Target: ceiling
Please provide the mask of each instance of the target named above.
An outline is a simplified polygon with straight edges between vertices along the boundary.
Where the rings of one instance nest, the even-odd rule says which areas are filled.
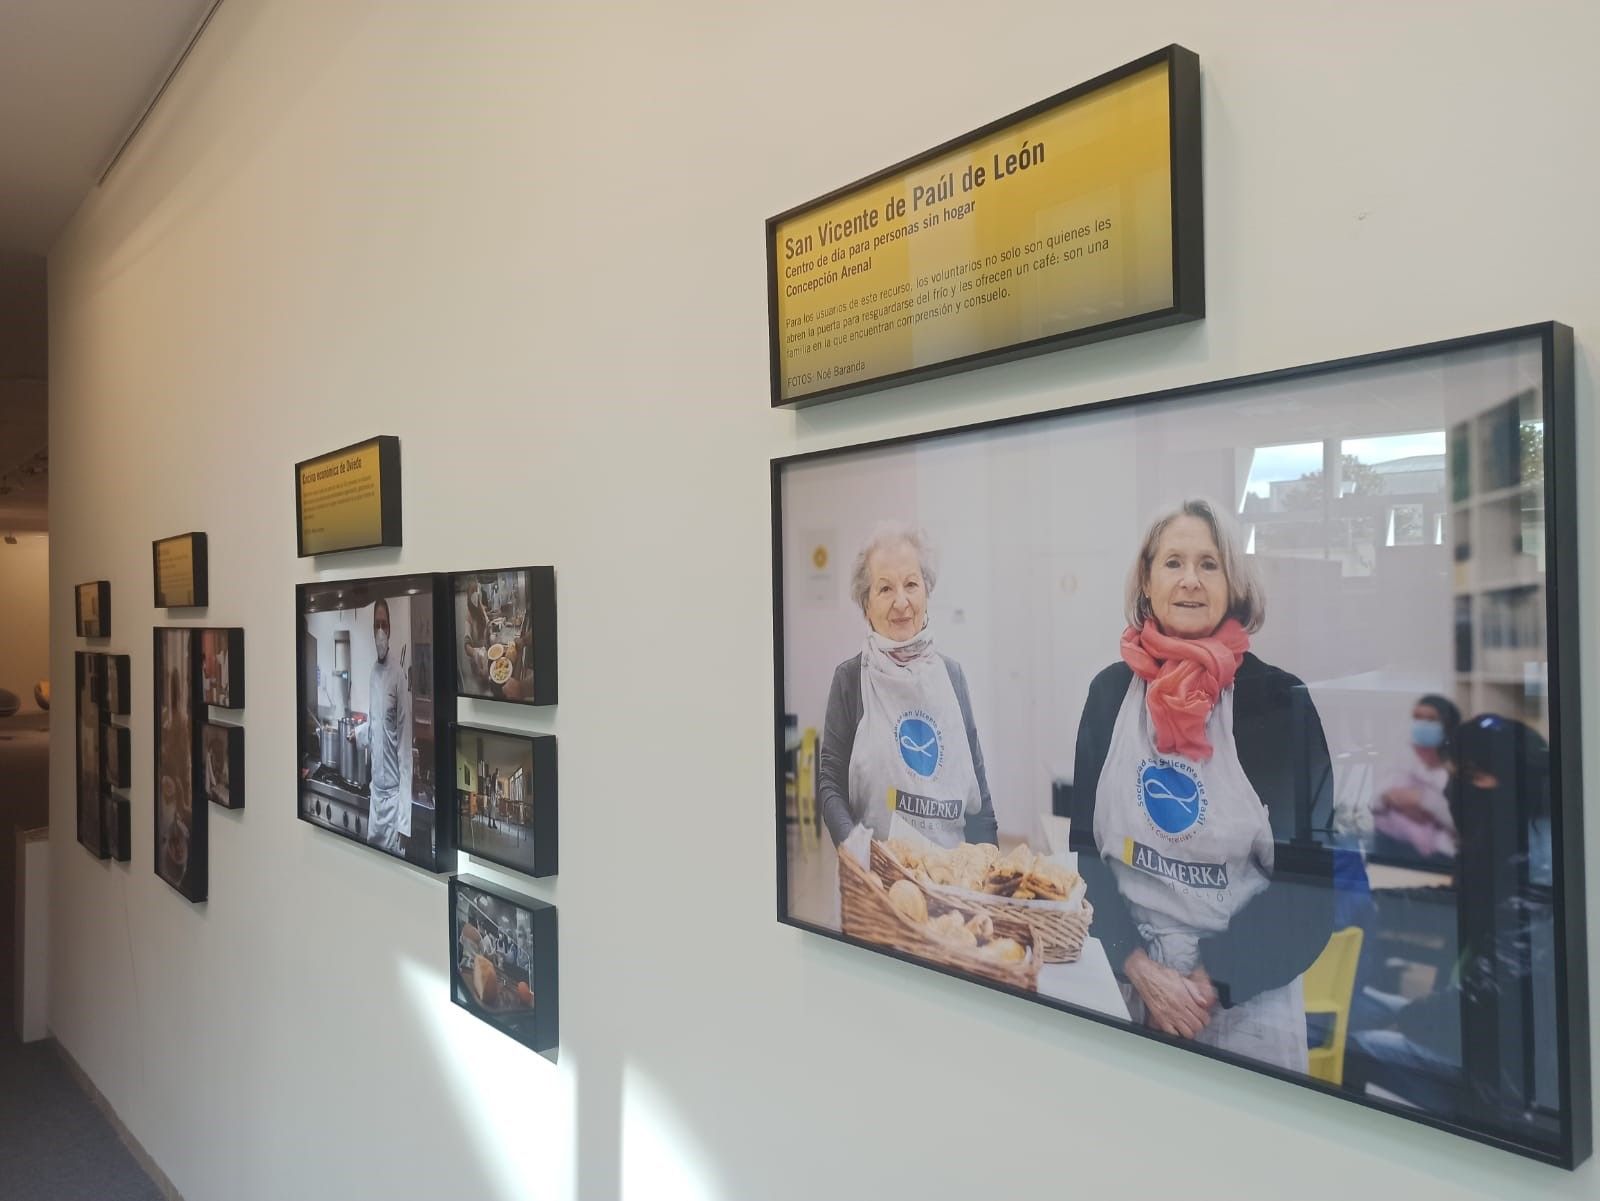
[[[44,260],[51,246],[143,116],[219,0],[0,0],[0,535],[46,529],[47,364]]]

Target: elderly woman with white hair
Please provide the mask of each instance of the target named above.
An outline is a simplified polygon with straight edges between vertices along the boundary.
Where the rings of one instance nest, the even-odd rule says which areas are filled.
[[[912,830],[944,847],[967,841],[996,842],[997,830],[965,676],[957,663],[936,651],[927,605],[936,581],[934,557],[924,533],[903,525],[885,525],[860,549],[852,574],[852,595],[868,626],[861,652],[836,667],[827,703],[818,769],[818,803],[833,842],[841,845],[857,825],[867,825],[878,839]]]
[[[1332,853],[1310,840],[1310,813],[1331,803],[1332,773],[1322,726],[1302,681],[1250,654],[1250,637],[1265,620],[1264,598],[1253,568],[1224,517],[1205,500],[1188,500],[1151,524],[1129,574],[1120,660],[1092,681],[1077,736],[1071,836],[1095,911],[1094,929],[1120,979],[1133,1019],[1165,1032],[1288,1070],[1307,1070],[1307,1045],[1301,977],[1333,932]]]

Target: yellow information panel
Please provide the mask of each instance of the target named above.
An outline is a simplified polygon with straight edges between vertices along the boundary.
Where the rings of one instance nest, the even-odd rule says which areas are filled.
[[[157,607],[189,607],[197,605],[195,546],[194,537],[188,534],[155,542],[154,547],[154,564]]]
[[[296,464],[298,525],[300,557],[351,549],[400,545],[398,490],[399,486],[398,439],[386,435]]]
[[[1191,52],[1174,46],[767,224],[774,404],[787,406],[1203,316],[1198,139],[1198,66]]]

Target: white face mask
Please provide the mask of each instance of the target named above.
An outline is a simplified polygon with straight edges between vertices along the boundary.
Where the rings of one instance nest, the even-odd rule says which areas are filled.
[[[387,630],[380,629],[375,631],[375,642],[377,658],[380,663],[386,661],[390,643],[390,636]]]

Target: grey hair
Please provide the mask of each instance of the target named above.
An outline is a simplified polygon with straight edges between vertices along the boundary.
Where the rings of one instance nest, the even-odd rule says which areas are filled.
[[[1206,499],[1190,498],[1156,518],[1149,527],[1128,577],[1125,595],[1125,616],[1131,626],[1141,627],[1151,616],[1146,587],[1159,541],[1168,525],[1179,517],[1190,516],[1206,522],[1219,552],[1229,591],[1227,616],[1236,619],[1247,632],[1254,633],[1264,624],[1266,610],[1264,594],[1253,562],[1244,553],[1239,536],[1231,520]]]
[[[855,558],[851,578],[851,595],[860,610],[865,614],[870,586],[869,565],[871,557],[880,550],[893,545],[906,544],[913,550],[917,557],[926,593],[931,596],[935,587],[937,575],[936,555],[925,531],[902,522],[883,522],[878,525]]]

